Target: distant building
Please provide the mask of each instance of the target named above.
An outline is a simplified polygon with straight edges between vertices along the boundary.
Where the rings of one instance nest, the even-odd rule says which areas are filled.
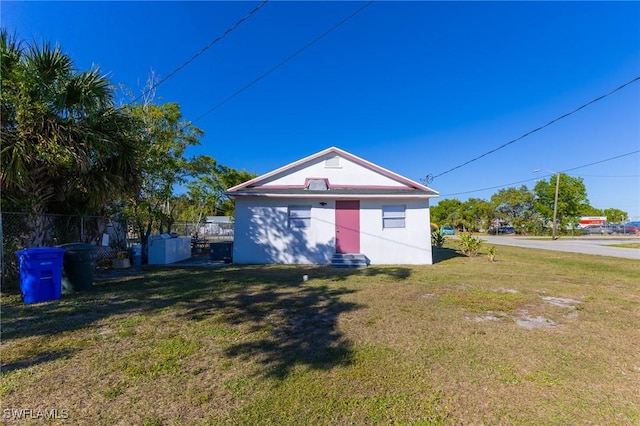
[[[204,225],[200,227],[199,234],[200,237],[215,236],[228,236],[233,235],[233,218],[229,216],[207,216],[206,220]]]

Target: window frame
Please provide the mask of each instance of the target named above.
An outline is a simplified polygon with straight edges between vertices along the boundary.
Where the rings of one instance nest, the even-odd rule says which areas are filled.
[[[312,208],[311,204],[307,205],[295,204],[297,205],[288,205],[288,229],[306,229],[311,227]]]
[[[382,213],[382,229],[406,229],[406,204],[394,204],[392,205],[382,205],[381,211]]]

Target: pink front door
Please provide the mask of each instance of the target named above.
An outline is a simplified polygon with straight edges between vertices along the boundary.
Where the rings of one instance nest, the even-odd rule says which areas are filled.
[[[359,201],[350,201],[336,201],[335,220],[336,227],[335,231],[336,241],[336,253],[360,253],[360,220]]]

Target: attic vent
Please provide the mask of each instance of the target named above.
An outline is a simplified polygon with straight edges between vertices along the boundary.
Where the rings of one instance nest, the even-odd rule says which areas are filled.
[[[340,158],[339,156],[336,156],[328,158],[325,161],[325,168],[339,168],[340,166],[340,161],[339,163]]]
[[[321,191],[325,191],[329,189],[328,186],[327,181],[324,179],[309,179],[307,185],[306,189],[311,190]]]

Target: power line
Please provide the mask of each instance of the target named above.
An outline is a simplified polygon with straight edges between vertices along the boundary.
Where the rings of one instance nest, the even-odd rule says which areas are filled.
[[[206,51],[229,34],[263,7],[264,7],[269,0],[264,0],[257,6],[244,16],[237,21],[220,35],[185,62],[165,77],[161,79],[146,90],[140,95],[128,104],[130,105],[134,103],[150,92],[155,89],[161,84],[168,80],[200,56]]]
[[[485,188],[468,191],[461,192],[441,195],[441,197],[449,197],[457,195],[462,195],[494,189],[502,188],[507,187],[536,180],[537,180],[541,177],[535,177],[537,178],[532,178],[515,182]],[[564,173],[575,170],[587,167],[605,162],[610,161],[635,154],[640,153],[640,150],[636,150],[631,152],[612,157],[594,162],[583,165],[560,171],[560,173]],[[549,174],[542,177],[554,176],[556,174]]]
[[[538,178],[532,178],[528,179],[515,182],[509,183],[504,184],[491,187],[487,187],[485,188],[468,191],[461,192],[441,195],[442,198],[444,196],[448,197],[458,195],[462,195],[471,193],[480,192],[488,190],[501,188],[508,187],[519,184],[537,180]]]
[[[583,174],[579,175],[582,177],[586,177],[605,178],[639,178],[640,176],[640,175],[592,175]]]
[[[561,120],[585,108],[586,107],[603,99],[622,89],[627,86],[640,80],[640,75],[614,89],[609,92],[598,97],[582,105],[575,109],[552,120],[546,124],[530,131],[524,134],[519,137],[501,145],[500,146],[474,158],[435,176],[429,175],[427,177],[428,184],[434,179],[444,175],[480,159],[512,144]]]
[[[263,79],[311,46],[338,28],[372,4],[375,0],[370,0],[370,1],[340,21],[295,52],[287,57],[264,73],[247,84],[196,118],[190,122],[193,123],[203,118],[231,100],[259,81]]]
[[[613,157],[607,159],[594,162],[584,165],[565,170],[565,171],[562,172],[566,172],[571,171],[601,163],[612,160],[616,159],[635,154],[640,152],[640,150],[636,150],[631,152]]]

